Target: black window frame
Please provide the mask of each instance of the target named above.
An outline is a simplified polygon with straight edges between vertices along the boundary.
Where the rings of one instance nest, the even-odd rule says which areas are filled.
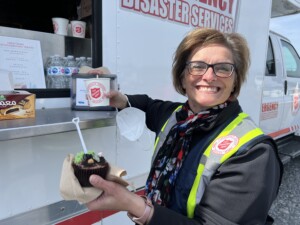
[[[275,62],[274,53],[273,45],[271,39],[271,37],[269,37],[267,53],[266,63],[265,76],[269,76],[271,77],[276,76],[276,66]]]

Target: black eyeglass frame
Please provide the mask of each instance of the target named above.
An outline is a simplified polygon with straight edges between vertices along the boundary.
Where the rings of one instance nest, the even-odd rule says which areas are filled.
[[[213,64],[209,64],[202,61],[188,61],[187,60],[186,65],[189,75],[196,76],[203,76],[207,71],[210,67],[212,68],[214,73],[217,77],[226,78],[230,77],[236,69],[236,66],[234,64],[225,62],[217,63]],[[215,71],[215,66],[218,65],[223,65],[221,64],[231,65],[232,67],[230,75],[226,76],[222,76],[218,75]],[[191,69],[190,65],[193,63],[204,63],[202,64],[206,65],[206,69],[204,73],[200,75],[198,74],[193,74],[191,73]]]

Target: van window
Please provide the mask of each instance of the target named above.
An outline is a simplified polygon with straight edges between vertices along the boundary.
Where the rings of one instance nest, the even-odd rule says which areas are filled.
[[[272,44],[270,38],[269,38],[267,54],[266,66],[265,75],[268,76],[275,76],[276,72],[275,74],[275,63],[273,49]]]
[[[284,62],[285,69],[286,71],[287,77],[295,77],[300,78],[300,59],[296,51],[293,46],[289,43],[281,39],[282,47]]]

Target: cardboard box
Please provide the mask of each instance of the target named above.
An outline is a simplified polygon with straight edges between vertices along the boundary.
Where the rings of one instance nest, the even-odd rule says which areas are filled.
[[[26,91],[0,91],[0,120],[16,119],[25,118],[34,118],[35,116],[35,94],[30,93]]]
[[[81,0],[80,9],[80,18],[84,18],[90,16],[92,13],[92,0]]]

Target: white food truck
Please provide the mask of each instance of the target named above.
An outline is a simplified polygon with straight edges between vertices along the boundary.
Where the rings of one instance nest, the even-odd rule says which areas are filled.
[[[242,88],[239,100],[243,108],[264,131],[279,142],[282,162],[286,163],[299,155],[300,101],[299,102],[300,64],[299,56],[288,39],[268,30],[272,11],[272,0],[129,0],[93,0],[92,4],[95,21],[90,48],[93,59],[93,67],[105,66],[116,76],[119,89],[126,94],[147,94],[153,98],[178,101],[185,101],[184,97],[177,94],[172,87],[171,74],[172,57],[177,46],[187,32],[196,27],[210,27],[225,32],[239,32],[247,39],[251,52],[251,65],[246,83]],[[73,117],[79,117],[82,134],[88,149],[103,153],[108,161],[126,170],[128,174],[123,178],[132,184],[132,191],[141,192],[148,174],[153,147],[154,135],[146,129],[139,140],[132,142],[121,136],[116,126],[116,110],[75,110],[71,108],[71,97],[69,93],[51,97],[54,91],[60,94],[60,90],[44,90],[45,95],[37,94],[35,118],[0,121],[0,183],[0,225],[41,225],[45,224],[68,225],[88,225],[92,224],[117,225],[132,224],[125,213],[108,211],[98,212],[91,212],[76,201],[64,201],[60,195],[59,186],[63,160],[70,153],[75,154],[82,149],[76,128],[72,121]],[[58,35],[4,27],[0,27],[0,36],[34,39],[41,41],[43,61],[47,60],[44,52],[51,51],[62,37]],[[287,2],[278,0],[277,3]]]

